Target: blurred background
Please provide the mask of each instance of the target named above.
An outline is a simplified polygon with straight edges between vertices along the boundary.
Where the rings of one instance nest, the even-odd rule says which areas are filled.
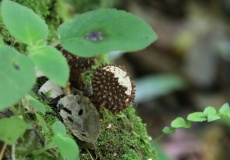
[[[119,0],[66,0],[70,11],[74,13],[80,13],[100,8],[116,8],[125,10],[144,19],[156,32],[159,39],[147,48],[141,51],[133,53],[118,53],[116,52],[109,54],[111,60],[118,64],[125,66],[136,82],[137,88],[137,93],[135,103],[137,113],[147,125],[149,135],[154,139],[161,135],[164,126],[169,126],[172,120],[180,116],[186,118],[188,114],[197,111],[203,111],[204,107],[211,106],[219,108],[225,103],[229,102],[230,90],[230,21],[230,0],[131,0],[127,1]],[[160,160],[230,160],[230,123],[227,119],[209,123],[194,123],[190,129],[178,129],[174,135],[167,135],[153,144],[154,148],[158,148]]]

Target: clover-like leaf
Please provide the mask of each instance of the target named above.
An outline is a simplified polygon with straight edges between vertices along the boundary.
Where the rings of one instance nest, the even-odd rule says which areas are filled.
[[[10,33],[13,36],[18,40],[26,44],[33,44],[38,41],[43,40],[48,36],[48,27],[43,19],[42,19],[37,15],[31,9],[9,0],[3,0],[2,4],[1,5],[1,13],[3,21],[3,22]]]
[[[187,118],[189,121],[200,122],[206,121],[206,115],[202,112],[196,112],[189,114]]]
[[[170,134],[174,134],[175,133],[175,129],[174,128],[170,128],[166,126],[167,127],[164,127],[162,131],[164,132],[162,133]]]
[[[210,114],[216,114],[216,109],[213,107],[210,106],[206,107],[204,111],[203,110],[204,115],[208,116]]]
[[[0,140],[1,140],[11,145],[16,143],[18,138],[20,138],[26,130],[27,126],[26,122],[22,119],[17,117],[12,117],[8,118],[1,118],[0,121]]]
[[[207,118],[208,123],[209,122],[214,121],[220,119],[220,116],[215,114],[209,114]]]
[[[191,124],[190,123],[186,123],[184,119],[181,117],[177,117],[176,119],[171,122],[171,126],[174,128],[190,128],[191,126]]]
[[[60,152],[65,159],[70,160],[78,160],[79,158],[79,148],[75,141],[72,139],[68,137],[65,137],[59,134],[56,134],[54,138],[54,142],[57,146],[60,151]]]
[[[230,113],[230,108],[228,103],[225,103],[224,106],[223,104],[219,110],[219,113],[223,114],[227,114]]]
[[[72,20],[66,22],[61,25],[58,30],[58,34],[60,38],[61,45],[67,50],[72,53],[84,57],[89,57],[104,53],[107,53],[111,51],[134,51],[142,49],[146,47],[151,43],[157,39],[157,36],[150,26],[145,23],[142,19],[124,11],[113,9],[100,9],[94,11],[88,12],[84,14],[75,16]]]
[[[45,75],[51,80],[58,84],[59,85],[65,87],[67,83],[69,76],[69,69],[66,58],[56,49],[52,47],[48,46],[46,46],[36,50],[30,51],[29,57],[32,61],[42,72]]]
[[[66,130],[65,126],[62,122],[58,121],[57,121],[52,125],[52,129],[55,134],[59,134],[63,136],[67,135],[66,134]]]
[[[4,45],[0,45],[0,98],[0,111],[15,104],[18,101],[25,96],[25,94],[31,90],[33,85],[34,85],[36,80],[35,75],[35,70],[33,65],[29,59],[24,55],[19,53],[14,48]]]

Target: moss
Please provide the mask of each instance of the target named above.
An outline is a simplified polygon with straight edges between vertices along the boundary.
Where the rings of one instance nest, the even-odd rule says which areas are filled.
[[[100,111],[100,116],[102,117],[101,122],[101,135],[100,135],[96,146],[95,159],[110,159],[133,160],[146,160],[150,158],[154,160],[156,159],[156,153],[152,148],[150,144],[149,138],[146,131],[146,126],[144,125],[139,117],[135,115],[135,110],[133,107],[129,107],[123,112],[117,115],[115,115],[104,109]],[[82,153],[80,159],[85,160],[91,159],[92,155],[86,154],[88,152]]]

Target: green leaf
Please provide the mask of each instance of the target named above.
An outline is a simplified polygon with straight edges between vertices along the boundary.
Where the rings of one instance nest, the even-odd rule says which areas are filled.
[[[23,135],[26,130],[27,126],[26,122],[22,119],[17,117],[11,117],[9,118],[1,118],[0,121],[0,140],[1,140],[11,145],[16,143],[18,138],[19,138]]]
[[[30,9],[26,7],[12,1],[8,0],[3,0],[1,7],[1,13],[3,21],[3,22],[10,33],[13,36],[18,40],[26,44],[32,44],[40,40],[44,40],[48,35],[48,27],[43,19],[42,19],[37,15]]]
[[[30,99],[29,101],[30,105],[43,114],[47,113],[46,112],[46,108],[44,104],[35,99]]]
[[[29,57],[32,61],[42,72],[45,75],[51,80],[58,84],[59,85],[65,87],[67,83],[69,75],[69,69],[66,58],[63,56],[61,52],[54,48],[49,46],[46,46],[37,50],[32,51],[29,55]]]
[[[64,158],[66,158],[68,160],[78,160],[79,158],[79,148],[75,141],[72,139],[71,138],[62,136],[58,134],[59,135],[55,135],[54,140],[54,142],[57,146],[60,151],[60,152]]]
[[[210,106],[206,107],[204,111],[203,110],[204,115],[208,116],[210,114],[216,114],[216,109],[213,107]]]
[[[230,113],[230,108],[228,103],[225,103],[224,106],[223,104],[219,110],[219,113],[223,114],[227,114]]]
[[[196,112],[189,114],[187,118],[189,121],[200,122],[206,121],[206,117],[203,112]]]
[[[30,60],[24,55],[17,52],[15,49],[5,45],[0,45],[0,98],[0,111],[4,109],[13,105],[26,95],[25,94],[31,90],[33,85],[34,85],[36,80],[34,67]]]
[[[174,128],[190,128],[191,126],[191,124],[190,123],[186,123],[184,119],[181,117],[177,117],[176,119],[171,122],[171,126]]]
[[[113,9],[99,9],[101,10],[96,10],[83,14],[75,16],[72,20],[66,22],[61,25],[58,30],[58,34],[60,38],[61,44],[65,49],[74,54],[84,57],[89,57],[104,53],[107,53],[111,51],[134,51],[142,49],[146,47],[156,40],[157,36],[150,26],[140,18],[133,15],[124,11]]]
[[[220,116],[215,114],[209,114],[207,118],[208,123],[209,122],[214,121],[220,119]]]
[[[174,128],[170,128],[166,126],[167,127],[164,127],[162,131],[164,132],[162,133],[170,134],[174,134],[175,133],[175,129]]]
[[[65,126],[62,122],[58,121],[57,121],[52,125],[52,129],[55,134],[59,134],[63,136],[67,135],[66,134],[66,130]]]
[[[35,113],[35,114],[37,118],[37,120],[38,120],[43,132],[45,132],[45,133],[49,131],[48,126],[47,128],[46,122],[42,116],[37,113]]]

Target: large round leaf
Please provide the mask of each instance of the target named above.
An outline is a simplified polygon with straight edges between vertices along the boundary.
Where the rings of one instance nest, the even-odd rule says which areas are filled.
[[[32,87],[35,83],[36,78],[35,77],[35,71],[34,67],[29,59],[24,55],[19,53],[14,49],[8,46],[2,45],[0,45],[0,111],[8,107],[9,107],[18,101],[23,97],[24,97],[26,93],[30,91]]]
[[[33,62],[42,72],[45,75],[51,80],[55,82],[59,85],[65,87],[67,83],[69,75],[69,69],[67,61],[63,55],[56,49],[52,47],[48,46],[33,51],[31,51],[29,57]]]
[[[28,44],[32,44],[37,41],[45,39],[48,35],[48,27],[43,19],[42,19],[37,15],[30,9],[17,3],[13,2],[9,0],[3,0],[1,7],[1,11],[3,22],[6,26],[10,33],[18,40],[24,43]]]
[[[156,40],[157,36],[150,26],[146,24],[143,20],[131,14],[124,11],[120,11],[115,9],[100,9],[83,14],[75,17],[71,20],[66,22],[60,26],[58,30],[58,34],[60,38],[61,44],[65,49],[74,54],[85,57],[96,56],[94,55],[105,53],[112,51],[133,51],[142,49],[146,47],[155,40]]]

